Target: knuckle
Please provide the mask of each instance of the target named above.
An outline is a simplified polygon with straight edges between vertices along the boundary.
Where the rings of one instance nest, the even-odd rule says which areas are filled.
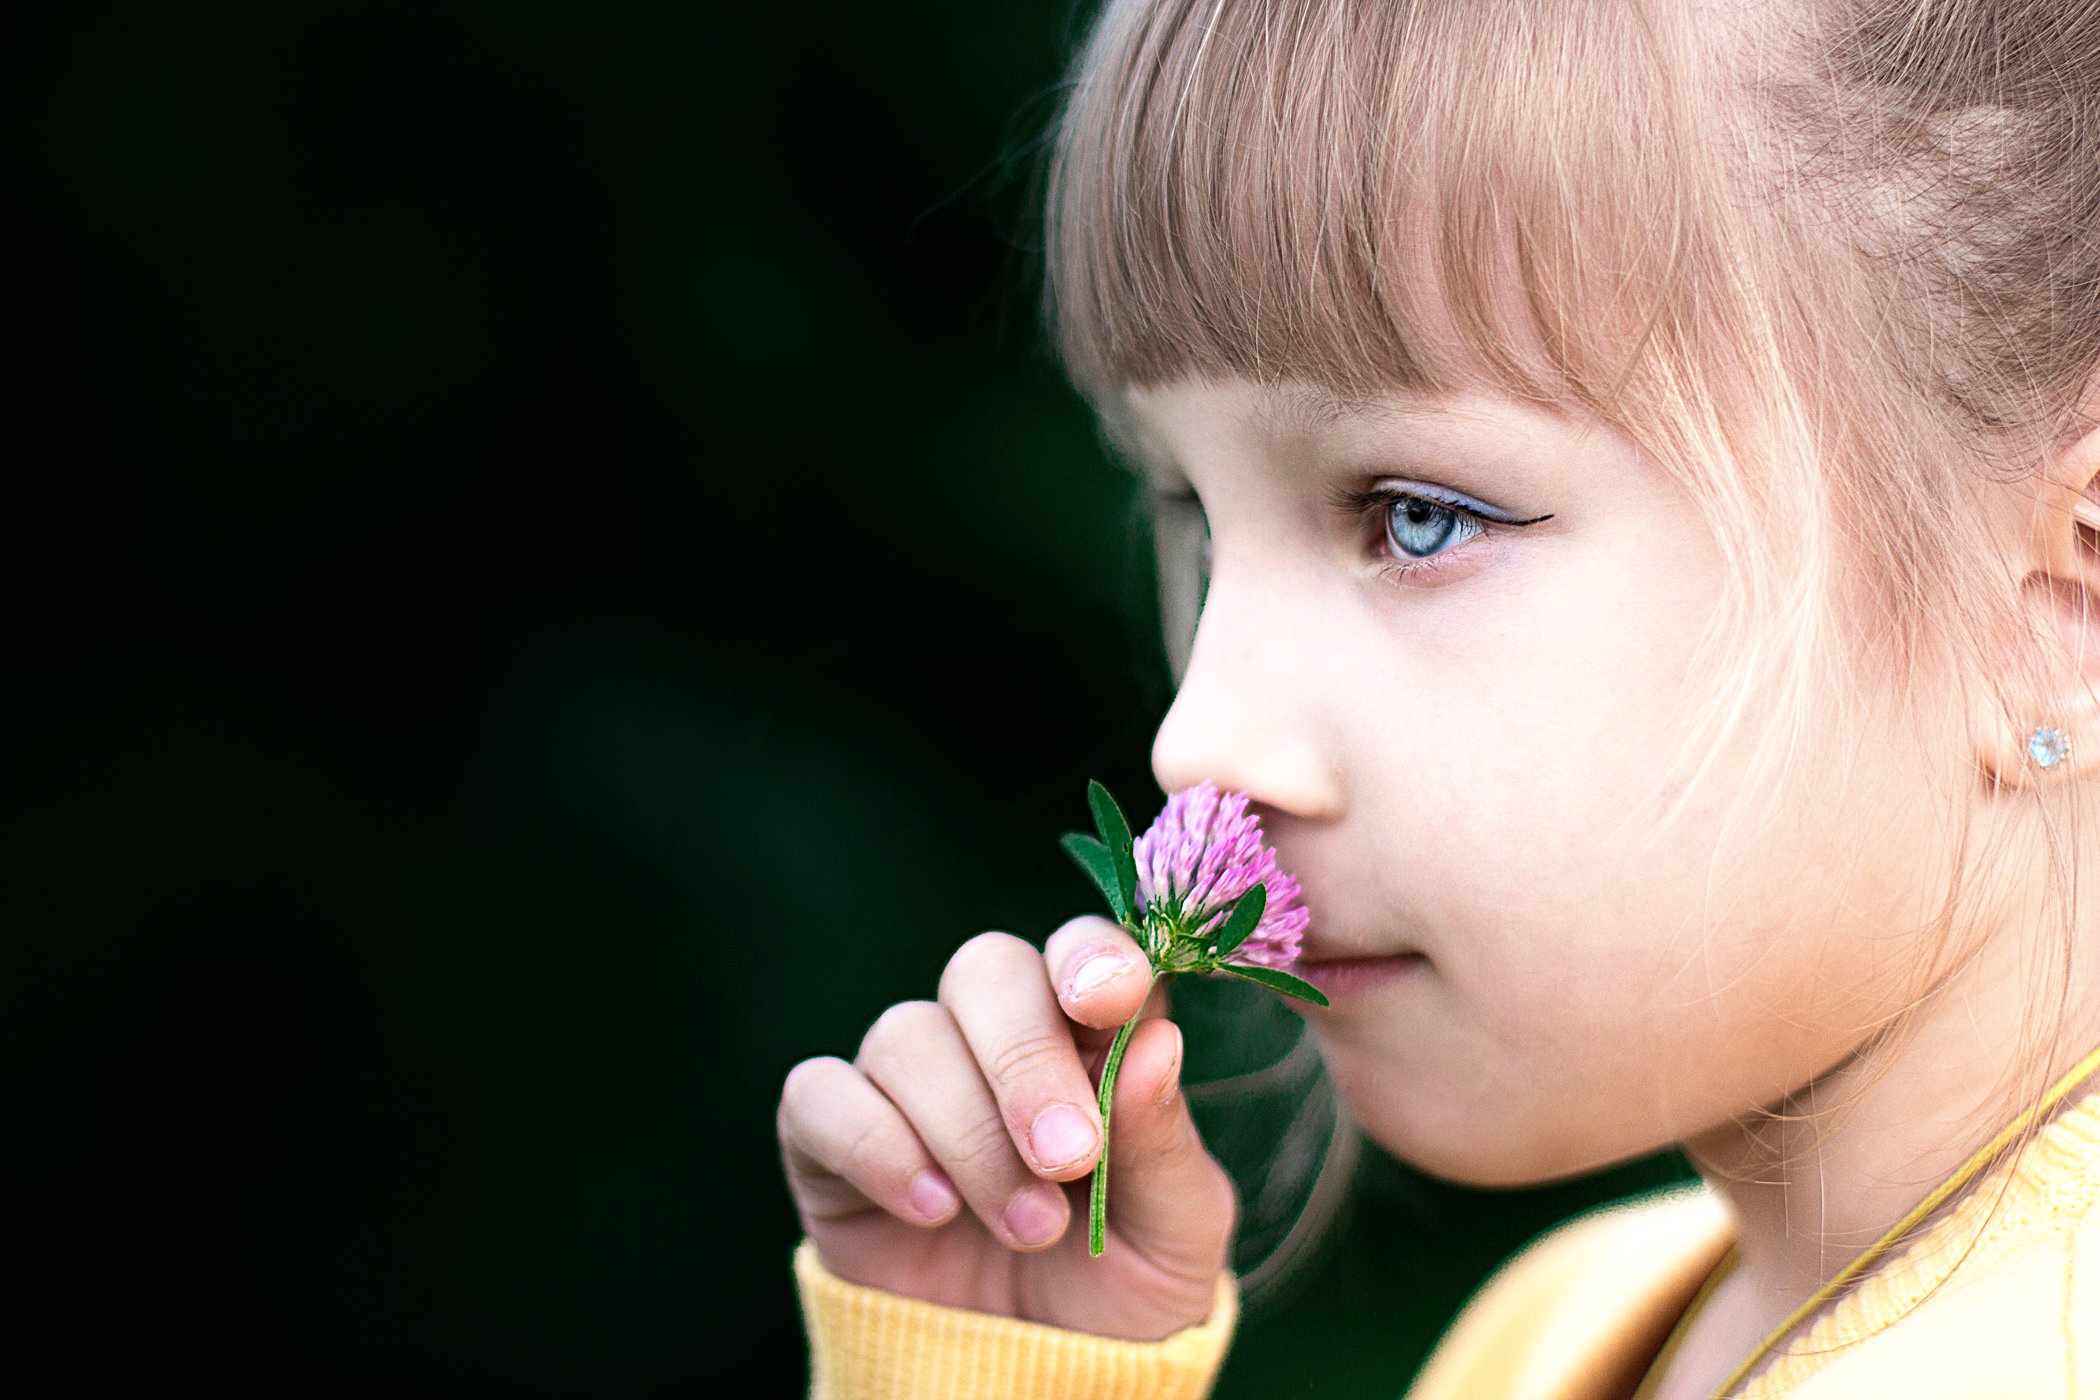
[[[1018,1160],[1017,1151],[1006,1125],[996,1117],[975,1116],[960,1126],[950,1146],[952,1162],[968,1175],[983,1176],[1004,1173],[1009,1166]]]
[[[1034,953],[1033,946],[1009,932],[993,930],[979,933],[965,942],[951,955],[940,980],[939,996],[945,1001],[953,994],[959,981],[973,977],[987,970],[1010,966],[1017,952]]]
[[[792,1066],[784,1078],[782,1096],[784,1100],[801,1097],[831,1078],[839,1071],[848,1067],[838,1056],[824,1055],[806,1058]]]
[[[1058,1075],[1071,1063],[1076,1063],[1077,1051],[1069,1037],[1036,1034],[1019,1036],[1004,1042],[994,1049],[985,1067],[996,1084],[1014,1086],[1030,1080]]]
[[[923,1000],[913,1000],[893,1004],[880,1013],[864,1035],[859,1052],[860,1062],[886,1058],[899,1048],[923,1041],[931,1018],[947,1016],[945,1010],[936,1003]]]
[[[839,1154],[838,1173],[857,1185],[864,1186],[879,1179],[883,1173],[890,1155],[888,1136],[879,1122],[863,1121],[855,1126]]]
[[[783,1138],[790,1136],[805,1118],[814,1098],[821,1097],[824,1085],[832,1079],[840,1069],[848,1068],[842,1060],[832,1056],[820,1056],[800,1061],[790,1069],[784,1079],[776,1116],[776,1127]]]
[[[1124,949],[1136,949],[1136,942],[1120,924],[1102,915],[1089,913],[1075,916],[1062,923],[1046,941],[1046,947],[1054,947],[1061,950],[1086,944],[1096,944]]]

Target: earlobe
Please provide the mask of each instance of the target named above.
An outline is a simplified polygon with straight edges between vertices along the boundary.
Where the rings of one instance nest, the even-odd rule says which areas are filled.
[[[2021,582],[2018,615],[2028,635],[2008,650],[2016,711],[2010,718],[2002,711],[1977,716],[1979,758],[1993,786],[2027,788],[2076,780],[2100,767],[2100,429],[2063,452],[2052,465],[2045,489],[2057,494],[2043,504],[2036,542],[2040,553]]]
[[[2034,726],[2023,735],[2007,731],[1984,745],[1983,757],[1987,778],[1994,788],[2030,789],[2045,783],[2063,782],[2093,769],[2096,757],[2082,750],[2072,737],[2074,731],[2087,736],[2084,748],[2090,750],[2096,743],[2091,723],[2080,725],[2061,720]]]
[[[2074,717],[2055,713],[2019,730],[2000,717],[1978,741],[1978,754],[1988,787],[2026,789],[2075,781],[2100,767],[2100,708],[2087,704]]]

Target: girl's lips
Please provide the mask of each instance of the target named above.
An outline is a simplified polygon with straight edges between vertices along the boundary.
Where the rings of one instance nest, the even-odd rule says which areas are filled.
[[[1420,952],[1377,957],[1310,961],[1300,958],[1289,970],[1317,988],[1333,1003],[1409,977],[1426,966],[1427,960]]]

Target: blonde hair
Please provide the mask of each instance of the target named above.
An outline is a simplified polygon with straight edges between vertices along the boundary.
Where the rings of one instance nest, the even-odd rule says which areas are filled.
[[[2092,425],[2080,415],[2100,347],[2100,0],[1831,0],[1699,16],[1687,4],[1600,0],[1109,0],[1077,58],[1048,169],[1046,314],[1065,369],[1116,437],[1119,392],[1196,374],[1318,386],[1344,404],[1387,389],[1437,396],[1479,386],[1556,412],[1571,404],[1613,426],[1672,474],[1697,504],[1729,564],[1727,593],[1698,645],[1695,719],[1656,781],[1684,780],[1663,824],[1680,818],[1721,739],[1753,725],[1747,795],[1807,786],[1842,811],[1848,737],[1891,722],[1867,697],[1966,709],[1978,685],[2011,733],[2048,720],[2002,662],[2016,591],[1987,529],[1988,502],[2034,480],[2046,453]],[[1915,986],[1861,1052],[1871,1062],[1979,949],[1955,936],[2034,896],[2034,882],[1994,891],[1980,873],[2037,870],[2061,934],[2055,1011],[2035,1017],[2005,1084],[2011,1108],[2033,1101],[2064,1034],[2078,919],[2085,784],[2040,783],[2031,816],[1986,850],[1973,839],[1965,792],[1945,792],[1954,875],[1924,935]],[[1727,830],[1755,842],[1755,815],[1737,805]]]

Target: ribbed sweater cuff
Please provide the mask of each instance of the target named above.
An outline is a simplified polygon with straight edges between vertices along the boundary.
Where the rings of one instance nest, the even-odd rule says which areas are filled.
[[[1212,1313],[1206,1321],[1154,1342],[1119,1339],[934,1303],[848,1282],[825,1269],[813,1242],[805,1238],[795,1250],[793,1264],[810,1344],[811,1400],[1150,1400],[1202,1400],[1210,1391],[1238,1320],[1237,1282],[1229,1271],[1220,1271]]]

